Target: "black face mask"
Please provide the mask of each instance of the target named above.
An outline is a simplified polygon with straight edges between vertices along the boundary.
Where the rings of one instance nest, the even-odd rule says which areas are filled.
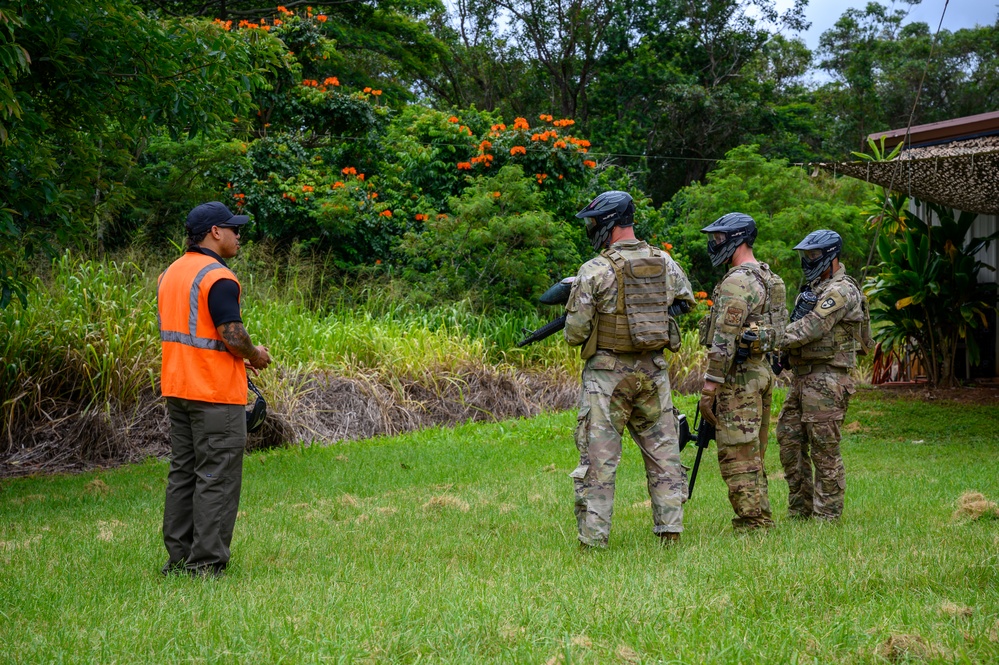
[[[830,248],[829,250],[825,250],[822,255],[816,258],[812,259],[807,258],[804,251],[800,251],[800,261],[806,282],[811,282],[820,277],[831,265],[833,260],[836,256],[834,249]]]

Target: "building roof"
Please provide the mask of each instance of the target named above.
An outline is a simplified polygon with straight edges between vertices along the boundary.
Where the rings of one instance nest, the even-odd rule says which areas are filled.
[[[908,140],[905,141],[907,148],[912,148],[994,135],[999,135],[999,111],[986,113],[916,126],[908,129]],[[868,138],[877,142],[884,136],[886,148],[893,148],[905,139],[907,130],[904,128],[871,134]]]
[[[994,215],[999,214],[999,112],[995,112],[912,128],[910,132],[911,147],[902,150],[894,160],[883,162],[859,161],[818,165],[827,170],[861,179],[924,201],[935,203],[963,211]],[[894,133],[894,144],[886,137],[886,145],[896,145],[905,137],[905,130],[870,135],[873,140]]]

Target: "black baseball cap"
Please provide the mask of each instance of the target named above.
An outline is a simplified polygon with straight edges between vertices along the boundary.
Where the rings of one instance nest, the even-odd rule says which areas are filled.
[[[214,226],[224,227],[228,226],[232,227],[244,225],[249,221],[249,217],[245,215],[235,215],[221,202],[214,201],[199,205],[188,214],[186,222],[186,230],[189,235],[197,235],[207,232]]]

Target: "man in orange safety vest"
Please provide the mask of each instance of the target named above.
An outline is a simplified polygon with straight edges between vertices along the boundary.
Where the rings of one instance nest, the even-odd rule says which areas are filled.
[[[266,368],[272,360],[266,347],[253,344],[242,322],[240,307],[241,284],[225,262],[239,252],[240,228],[250,220],[246,215],[233,215],[223,203],[211,202],[196,206],[186,218],[187,251],[160,275],[157,291],[158,318],[162,347],[162,370],[161,385],[169,413],[172,456],[168,477],[162,536],[169,556],[162,573],[184,572],[198,576],[221,576],[228,564],[241,487],[243,454],[246,440],[247,365],[255,370]]]

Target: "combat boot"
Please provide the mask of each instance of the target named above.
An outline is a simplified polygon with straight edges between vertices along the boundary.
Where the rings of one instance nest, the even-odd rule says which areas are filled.
[[[659,534],[658,534],[662,546],[667,547],[671,547],[678,544],[680,541],[680,532],[664,532]]]

